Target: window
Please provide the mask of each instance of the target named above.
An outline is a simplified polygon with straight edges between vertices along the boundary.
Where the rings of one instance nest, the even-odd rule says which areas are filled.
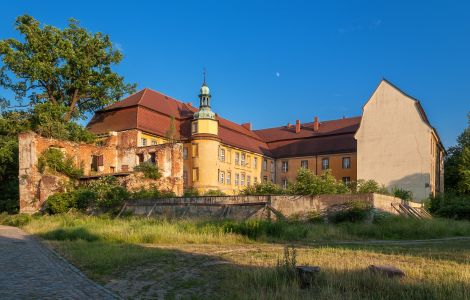
[[[322,170],[326,170],[329,169],[329,158],[323,158],[322,161]]]
[[[342,160],[342,167],[343,169],[347,169],[351,168],[351,164],[350,157],[343,157]]]
[[[194,181],[198,181],[198,174],[199,176],[198,168],[193,168],[192,176],[192,180]]]
[[[235,174],[235,185],[238,186],[239,184],[239,174],[237,174],[239,173]]]
[[[302,160],[301,163],[301,168],[308,169],[308,160]]]
[[[350,178],[351,177],[342,177],[342,180],[345,185],[349,185],[351,181]]]
[[[197,122],[193,122],[192,125],[192,133],[197,133],[198,129],[198,124]]]
[[[249,175],[247,175],[247,186],[250,186],[251,184],[251,176]]]
[[[189,148],[185,147],[183,149],[183,159],[186,159],[184,160],[188,159],[188,149]]]
[[[220,148],[219,153],[219,157],[220,161],[225,162],[225,150],[226,149]]]
[[[244,164],[248,167],[251,167],[251,157],[252,156],[248,155],[246,157],[246,164]]]
[[[253,166],[256,170],[258,162],[258,161],[257,157],[254,157]]]
[[[236,152],[235,155],[235,164],[238,165],[240,164],[240,153]]]
[[[229,185],[231,185],[231,172],[227,172],[226,180],[226,184]]]
[[[258,182],[258,178],[256,177],[254,177],[254,184],[257,184]]]
[[[123,172],[127,172],[129,169],[128,165],[122,165],[121,168],[122,173]]]
[[[143,146],[147,146],[147,139],[145,138],[141,138],[141,145]]]
[[[183,171],[183,181],[184,185],[188,185],[188,175],[187,171]]]
[[[263,170],[266,171],[267,171],[267,159],[263,159]]]
[[[113,173],[115,172],[115,167],[114,166],[110,166],[110,172]]]
[[[282,186],[285,190],[287,188],[288,184],[288,183],[287,179],[283,179],[282,182]]]
[[[241,155],[241,165],[244,166],[245,166],[246,156],[243,152]]]
[[[152,140],[151,143],[151,145],[157,145],[157,141],[156,140]]]
[[[275,165],[273,160],[271,160],[270,163],[270,171],[273,172],[275,171]]]
[[[198,144],[192,144],[192,156],[193,158],[198,156]]]
[[[274,174],[271,174],[271,182],[274,183],[275,182],[275,178]]]
[[[284,173],[288,171],[288,161],[282,161],[282,172],[284,172]]]
[[[226,183],[225,182],[225,172],[223,171],[219,171],[219,182],[222,184]]]
[[[154,152],[150,153],[150,162],[153,164],[157,163],[156,162],[156,154],[157,153]]]
[[[244,186],[245,184],[245,174],[242,173],[241,175],[241,179],[240,182],[241,186]]]
[[[144,162],[144,155],[143,153],[139,153],[138,155],[137,153],[138,163],[140,164]]]
[[[267,182],[268,181],[268,177],[267,176],[263,176],[263,182]]]
[[[97,172],[99,168],[97,168],[104,165],[103,155],[92,155],[92,157],[91,170]]]

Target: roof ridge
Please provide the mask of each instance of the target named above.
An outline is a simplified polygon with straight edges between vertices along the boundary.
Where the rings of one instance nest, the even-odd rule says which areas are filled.
[[[355,117],[342,118],[336,119],[332,119],[318,122],[321,124],[321,123],[338,121],[352,119],[358,118],[362,118],[362,116],[353,116]],[[286,125],[281,125],[283,126],[271,127],[261,129],[253,130],[254,131],[261,131],[273,129],[278,129],[286,127]],[[313,124],[315,122],[307,122],[305,123],[301,123],[301,125],[309,124]],[[294,123],[290,125],[295,125],[295,123]]]

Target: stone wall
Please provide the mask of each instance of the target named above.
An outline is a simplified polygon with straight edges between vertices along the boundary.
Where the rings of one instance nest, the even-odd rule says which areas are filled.
[[[184,198],[173,198],[149,200],[141,200],[129,202],[124,210],[137,215],[145,215],[150,214],[159,216],[172,217],[216,218],[244,219],[255,217],[275,217],[274,211],[281,213],[284,217],[288,217],[312,211],[323,212],[336,205],[340,205],[352,200],[360,200],[369,202],[376,209],[397,215],[397,212],[393,209],[392,204],[399,205],[403,200],[390,196],[375,194],[347,194],[345,195],[294,196],[220,196],[211,196]],[[268,204],[273,210],[267,209]]]
[[[117,133],[113,133],[99,141],[101,146],[93,144],[78,143],[42,137],[32,132],[19,133],[19,148],[20,212],[32,213],[40,210],[48,196],[56,192],[63,191],[65,183],[69,180],[66,176],[60,174],[40,173],[37,167],[38,159],[45,150],[52,147],[63,151],[65,155],[72,157],[76,166],[82,168],[84,172],[84,177],[81,181],[95,180],[104,175],[114,175],[118,176],[123,185],[132,190],[146,187],[155,186],[159,189],[172,191],[179,195],[183,194],[183,165],[182,144],[178,143],[165,144],[142,147],[130,147],[137,135],[135,131],[125,131]],[[158,180],[144,179],[141,173],[133,173],[133,168],[139,164],[139,156],[145,161],[151,161],[153,157],[163,176]],[[103,163],[95,171],[91,168],[93,156],[102,156]]]

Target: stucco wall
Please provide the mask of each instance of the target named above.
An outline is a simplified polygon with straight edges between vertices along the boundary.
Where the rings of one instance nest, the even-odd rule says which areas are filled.
[[[360,127],[356,134],[357,144],[357,179],[373,179],[389,188],[396,186],[412,191],[415,199],[420,200],[428,197],[431,192],[431,166],[433,158],[431,152],[431,138],[432,130],[422,119],[415,100],[407,96],[385,81],[382,81],[363,109],[363,114]]]

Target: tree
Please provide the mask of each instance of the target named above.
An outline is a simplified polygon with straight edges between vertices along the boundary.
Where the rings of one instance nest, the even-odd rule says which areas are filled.
[[[446,190],[462,194],[470,194],[470,111],[467,116],[468,118],[468,126],[458,138],[456,145],[448,149],[448,154],[445,160],[445,180]]]
[[[296,181],[289,189],[290,193],[298,195],[309,195],[332,194],[341,194],[349,192],[348,187],[340,181],[337,181],[335,177],[331,174],[331,170],[326,171],[320,175],[316,175],[310,170],[302,168],[297,171]]]
[[[84,117],[87,112],[92,112],[119,99],[126,94],[135,91],[135,85],[124,83],[124,78],[112,71],[111,67],[122,60],[122,54],[114,48],[109,36],[101,33],[91,33],[79,26],[79,22],[73,19],[69,20],[68,27],[61,29],[48,25],[41,26],[39,21],[28,15],[24,15],[16,18],[16,28],[24,38],[24,42],[11,38],[0,41],[0,54],[3,64],[0,68],[0,86],[14,92],[15,100],[26,106],[48,102],[64,108],[63,120],[67,121]],[[2,99],[4,103],[9,101]]]

